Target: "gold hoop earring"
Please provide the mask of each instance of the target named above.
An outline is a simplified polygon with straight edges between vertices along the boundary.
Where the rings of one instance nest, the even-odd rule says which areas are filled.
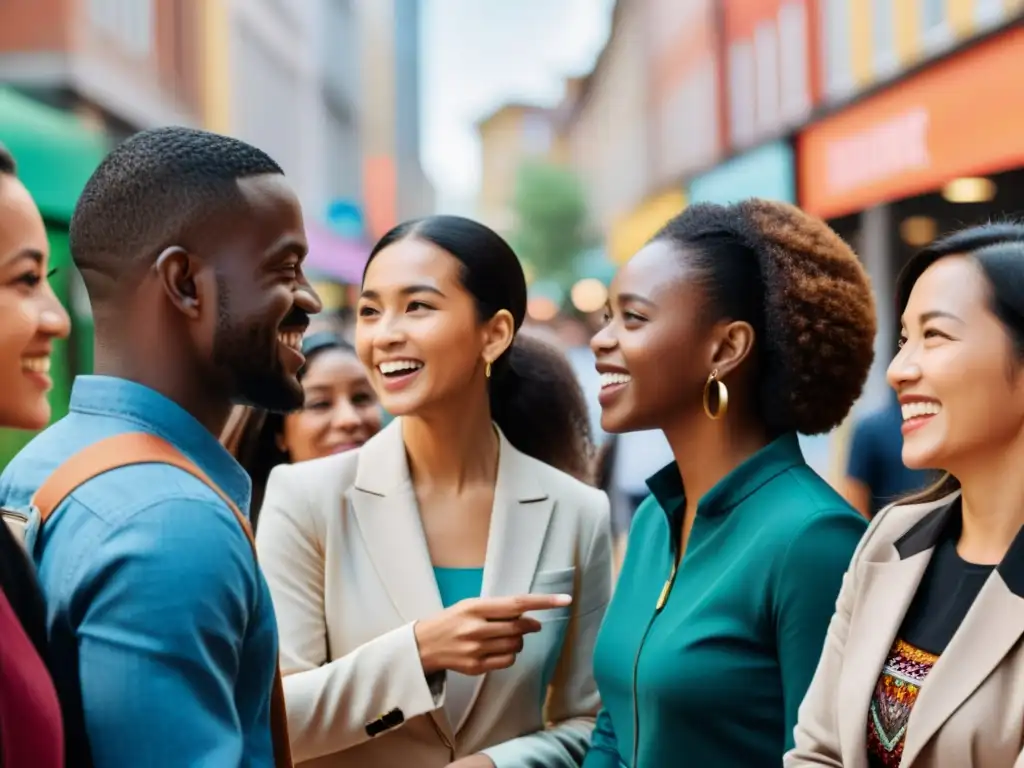
[[[718,378],[718,372],[716,368],[709,376],[705,385],[703,392],[703,407],[704,411],[709,418],[713,420],[718,420],[726,415],[728,408],[728,391],[726,386]],[[712,385],[716,385],[717,407],[713,413],[711,409],[711,389]]]
[[[491,376],[491,362],[487,361],[485,367],[485,377],[489,379]]]

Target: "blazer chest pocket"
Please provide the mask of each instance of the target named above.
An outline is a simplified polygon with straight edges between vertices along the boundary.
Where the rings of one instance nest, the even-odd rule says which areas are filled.
[[[535,574],[530,591],[534,594],[561,594],[574,595],[575,587],[576,567],[544,571],[539,571]],[[542,622],[568,618],[571,613],[572,605],[540,611],[530,612],[530,616]]]

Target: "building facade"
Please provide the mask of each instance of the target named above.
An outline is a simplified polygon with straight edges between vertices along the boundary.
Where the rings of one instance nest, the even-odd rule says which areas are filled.
[[[690,202],[728,202],[755,196],[795,203],[824,218],[856,248],[872,278],[880,317],[876,361],[857,413],[879,407],[888,395],[884,372],[891,355],[895,323],[891,307],[895,275],[914,249],[944,231],[1024,208],[1024,108],[1005,95],[1024,92],[1024,69],[1012,63],[1024,57],[1024,0],[618,0],[610,37],[564,122],[571,163],[587,187],[591,210],[612,260],[622,263],[664,222]],[[834,479],[841,470],[846,429],[825,441],[807,442],[805,450],[816,469]]]
[[[519,169],[526,162],[537,159],[559,161],[564,159],[558,151],[555,110],[534,105],[511,103],[504,105],[477,122],[481,153],[481,180],[477,208],[477,217],[499,232],[508,233],[514,228],[513,202]]]
[[[139,129],[164,124],[198,125],[202,113],[198,41],[202,15],[201,0],[182,0],[173,3],[154,0],[15,0],[0,4],[0,80],[58,109],[77,112],[83,119],[102,126],[115,140]]]
[[[367,226],[372,236],[379,236],[399,221],[428,214],[434,210],[434,191],[422,168],[420,148],[420,18],[417,0],[357,0],[361,47],[360,65],[362,89],[361,116],[361,134],[363,138],[363,184]]]

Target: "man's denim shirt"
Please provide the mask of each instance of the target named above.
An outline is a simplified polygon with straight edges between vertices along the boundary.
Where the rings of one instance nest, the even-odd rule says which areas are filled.
[[[55,512],[35,538],[32,551],[47,601],[55,680],[64,708],[70,750],[87,739],[95,768],[273,766],[270,726],[270,697],[277,658],[276,624],[269,591],[255,564],[250,543],[228,506],[207,486],[184,471],[166,465],[148,464],[117,469],[83,484]],[[74,383],[69,414],[34,439],[0,475],[0,507],[27,510],[33,493],[60,464],[87,445],[118,433],[144,431],[167,439],[193,461],[243,510],[248,510],[251,487],[248,476],[208,430],[176,404],[145,386],[115,378],[83,375]],[[69,765],[82,764],[81,755],[69,754]]]

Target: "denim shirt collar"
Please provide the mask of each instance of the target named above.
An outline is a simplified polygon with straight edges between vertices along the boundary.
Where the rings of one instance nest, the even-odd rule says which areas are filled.
[[[77,376],[73,385],[70,402],[70,412],[75,413],[116,418],[130,423],[142,431],[152,432],[170,442],[199,466],[244,512],[248,513],[251,495],[251,481],[248,474],[223,446],[215,436],[182,407],[153,389],[129,380],[106,376]]]

